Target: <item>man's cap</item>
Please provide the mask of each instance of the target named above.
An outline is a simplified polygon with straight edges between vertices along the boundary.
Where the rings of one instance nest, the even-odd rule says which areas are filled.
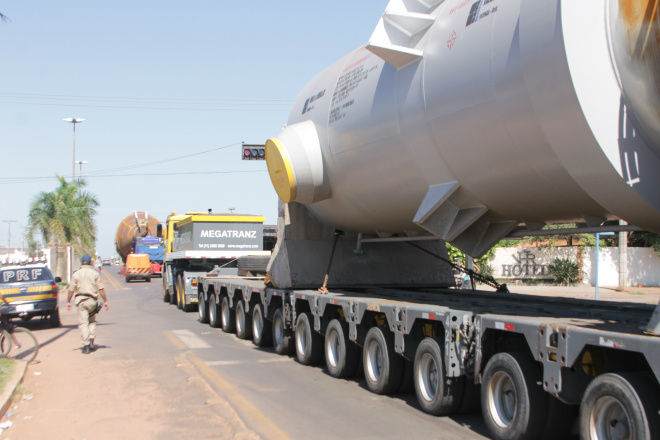
[[[85,264],[86,263],[91,263],[91,256],[89,255],[83,255],[81,259],[81,263]]]

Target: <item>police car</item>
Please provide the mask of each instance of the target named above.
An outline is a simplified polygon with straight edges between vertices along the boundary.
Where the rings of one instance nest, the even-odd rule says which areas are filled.
[[[61,326],[58,305],[58,288],[57,283],[61,282],[61,277],[54,277],[46,265],[42,264],[29,264],[31,265],[9,266],[0,268],[0,295],[7,301],[7,305],[0,300],[1,313],[12,318],[19,317],[26,321],[36,316],[47,317],[52,328]]]

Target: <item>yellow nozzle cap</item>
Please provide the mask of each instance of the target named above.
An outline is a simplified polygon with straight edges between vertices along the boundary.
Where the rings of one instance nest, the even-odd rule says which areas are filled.
[[[266,143],[265,150],[267,166],[272,183],[279,197],[283,202],[288,203],[294,200],[296,193],[296,184],[292,165],[287,151],[278,138],[271,138]]]

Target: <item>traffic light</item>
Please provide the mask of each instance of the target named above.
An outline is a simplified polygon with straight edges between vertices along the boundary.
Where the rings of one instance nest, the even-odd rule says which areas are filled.
[[[265,145],[254,145],[242,144],[242,160],[265,160]]]

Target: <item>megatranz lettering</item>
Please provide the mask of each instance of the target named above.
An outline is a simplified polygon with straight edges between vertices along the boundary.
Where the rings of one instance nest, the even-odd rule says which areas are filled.
[[[205,238],[257,238],[257,231],[249,231],[227,230],[202,230],[200,236],[200,237]]]

